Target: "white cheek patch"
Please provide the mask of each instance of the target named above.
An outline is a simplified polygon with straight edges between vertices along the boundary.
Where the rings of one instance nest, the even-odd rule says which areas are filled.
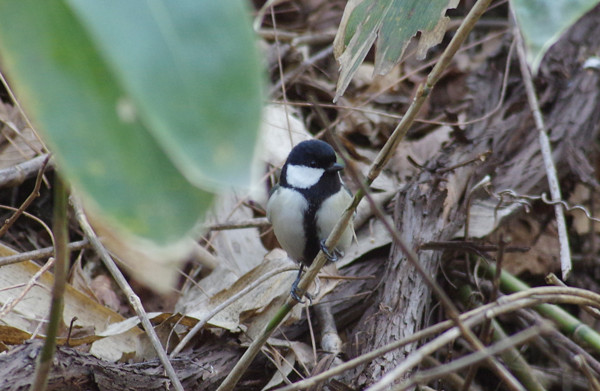
[[[320,168],[316,168],[304,166],[292,165],[288,165],[287,169],[286,178],[287,183],[291,186],[296,188],[303,189],[307,189],[313,186],[318,183],[325,170]]]

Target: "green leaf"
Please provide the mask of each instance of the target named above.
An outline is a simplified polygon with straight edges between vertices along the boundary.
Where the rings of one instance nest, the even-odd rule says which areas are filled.
[[[385,74],[396,64],[400,61],[402,55],[410,40],[417,32],[421,31],[421,36],[417,50],[417,59],[423,59],[428,49],[442,41],[449,18],[444,16],[447,9],[456,7],[458,0],[350,0],[347,5],[334,42],[334,52],[340,64],[341,70],[337,88],[335,100],[344,93],[354,74],[368,53],[372,45],[376,42],[375,74]]]
[[[563,32],[564,32],[586,13],[600,2],[600,0],[511,0],[511,6],[515,14],[517,22],[525,43],[527,54],[527,60],[534,74],[537,73],[540,63],[544,55],[547,51],[559,38]]]
[[[179,0],[175,1],[153,0],[102,1],[66,0],[79,17],[116,78],[133,102],[148,129],[157,139],[173,162],[190,181],[200,187],[215,190],[233,185],[248,185],[250,178],[250,168],[259,125],[262,101],[261,92],[262,75],[248,10],[243,0]]]
[[[82,17],[86,5],[100,13],[95,7],[97,2],[77,3],[77,13],[63,1],[0,0],[0,57],[11,84],[54,154],[60,169],[68,179],[104,216],[135,234],[163,244],[178,240],[195,226],[210,204],[213,195],[192,185],[180,171],[184,168],[187,178],[192,171],[214,172],[225,181],[248,176],[249,156],[253,150],[255,129],[260,114],[259,73],[253,42],[248,44],[252,34],[240,1],[214,2],[237,10],[231,13],[242,18],[235,21],[236,26],[220,25],[224,37],[237,30],[230,38],[247,45],[236,60],[246,66],[242,77],[239,63],[233,65],[229,80],[222,74],[227,72],[236,45],[225,38],[220,39],[220,49],[201,41],[215,39],[203,24],[211,22],[211,17],[203,12],[217,12],[212,1],[179,0],[168,4],[169,23],[178,26],[175,33],[166,29],[165,20],[153,13],[164,35],[161,43],[156,43],[156,32],[125,37],[115,34],[110,37],[115,46],[122,46],[122,41],[135,42],[145,49],[108,55],[96,35],[92,40],[85,25],[92,16]],[[139,24],[135,12],[149,12],[147,7],[160,7],[162,2],[131,1],[102,3],[108,8],[120,9],[129,19],[118,17],[106,23],[115,31],[127,35],[128,30],[119,25],[126,23],[142,30],[148,28],[148,17]],[[188,152],[196,147],[196,157],[173,158],[174,154]],[[207,74],[206,68],[223,68],[221,75]],[[247,26],[246,37],[240,38],[238,25]],[[134,81],[126,82],[136,68],[140,74]],[[215,52],[187,53],[183,51],[203,51],[212,46]],[[251,93],[239,92],[239,86],[252,89]],[[232,127],[244,121],[246,125],[232,131]],[[237,137],[237,130],[242,132],[243,147]],[[215,23],[223,23],[223,18],[215,17]],[[148,93],[147,99],[140,97],[141,91]],[[192,10],[192,2],[201,10]],[[181,40],[187,41],[181,51]],[[210,65],[200,66],[202,60]],[[199,73],[192,76],[192,68]],[[212,115],[210,120],[200,118]]]

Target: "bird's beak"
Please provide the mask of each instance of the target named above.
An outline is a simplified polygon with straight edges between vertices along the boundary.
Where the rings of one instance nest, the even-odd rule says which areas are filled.
[[[343,170],[344,166],[338,163],[335,163],[326,169],[327,172],[337,172]]]

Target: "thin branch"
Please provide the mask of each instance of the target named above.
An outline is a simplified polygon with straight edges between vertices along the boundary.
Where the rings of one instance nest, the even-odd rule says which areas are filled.
[[[44,155],[46,156],[42,163],[41,167],[39,169],[34,187],[32,191],[23,203],[11,217],[5,221],[4,225],[0,229],[0,237],[2,237],[14,223],[22,214],[29,206],[39,195],[39,190],[40,190],[44,172],[50,158],[50,155]]]
[[[527,64],[525,51],[522,36],[515,25],[514,32],[515,38],[517,41],[517,51],[522,75],[528,100],[539,135],[540,149],[542,154],[552,200],[555,202],[562,199],[556,168],[553,161],[550,143],[535,91],[530,71]],[[555,205],[555,210],[560,247],[560,254],[562,278],[566,280],[572,268],[572,264],[566,224],[563,210],[559,205]]]
[[[32,260],[46,258],[50,257],[54,252],[54,247],[47,247],[41,249],[20,253],[4,257],[0,257],[0,267],[11,264]],[[89,246],[89,241],[84,239],[84,240],[73,242],[68,244],[69,251],[76,251],[80,250]]]
[[[582,305],[587,305],[591,304],[600,305],[600,295],[583,289],[569,288],[541,287],[543,288],[530,288],[525,291],[504,296],[496,302],[484,305],[464,313],[460,315],[461,321],[472,327],[486,320],[526,308],[546,305],[540,303],[558,303]],[[428,338],[439,333],[446,332],[431,341],[432,347],[428,343],[409,355],[405,360],[413,360],[411,364],[402,369],[407,372],[421,361],[412,359],[416,355],[424,358],[438,349],[450,343],[460,336],[459,330],[451,320],[446,320],[422,330],[418,331],[409,337],[389,344],[367,353],[317,375],[303,380],[281,389],[278,391],[288,391],[306,389],[345,371],[370,362],[374,359],[401,347],[420,340]],[[425,353],[420,349],[426,349]]]
[[[184,391],[184,389],[159,339],[147,315],[139,298],[132,289],[106,249],[102,244],[90,225],[85,215],[82,207],[77,200],[73,200],[73,204],[78,221],[87,238],[96,252],[98,254],[120,288],[127,297],[131,306],[136,313],[164,368],[174,387],[178,391]]]
[[[502,340],[489,347],[481,351],[478,351],[460,358],[449,363],[432,369],[421,371],[408,380],[395,387],[393,391],[401,391],[418,384],[422,384],[441,377],[447,374],[452,373],[469,366],[480,362],[486,358],[490,357],[522,344],[535,337],[546,332],[549,326],[533,326],[512,336]]]
[[[0,187],[9,187],[18,186],[30,177],[35,175],[40,169],[49,155],[48,154],[44,154],[21,163],[0,170]],[[53,161],[51,160],[47,166],[49,167],[53,167]]]

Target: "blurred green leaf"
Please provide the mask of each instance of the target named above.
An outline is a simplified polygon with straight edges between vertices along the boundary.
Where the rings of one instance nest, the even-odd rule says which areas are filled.
[[[216,190],[225,186],[249,184],[251,162],[259,124],[262,103],[261,90],[262,74],[248,11],[244,0],[178,0],[174,2],[161,0],[94,1],[84,0],[66,0],[81,20],[115,77],[134,103],[143,122],[181,172],[193,183],[202,188]]]
[[[167,13],[162,16],[161,1],[102,2],[106,7],[121,10],[121,17],[96,8],[100,2],[9,0],[0,0],[0,55],[2,65],[19,97],[55,156],[59,168],[84,196],[112,222],[117,222],[135,234],[163,244],[178,240],[195,226],[211,203],[212,195],[187,181],[193,171],[213,172],[225,181],[247,179],[260,110],[259,73],[252,34],[242,1],[203,1],[181,0],[169,4]],[[84,26],[92,17],[87,5],[114,31],[103,45],[93,28]],[[208,35],[205,23],[219,23],[222,30],[219,49],[203,41],[215,39],[215,31]],[[228,9],[219,11],[242,18],[237,20],[210,17],[217,3]],[[107,41],[120,48],[108,55],[105,48]],[[127,24],[141,30],[129,37],[130,31],[120,24]],[[197,158],[173,156],[188,153],[195,148]],[[221,74],[207,72],[205,68],[221,68]],[[238,63],[228,70],[234,54]],[[154,27],[149,27],[151,14],[156,19]],[[249,27],[242,38],[240,25]],[[162,31],[162,42],[155,42],[159,37],[157,31]],[[106,21],[106,15],[113,15],[116,20]],[[133,43],[144,47],[133,51]],[[240,92],[239,86],[253,90]],[[234,128],[245,120],[246,126]],[[237,48],[236,40],[246,48]],[[212,119],[200,118],[214,114]],[[199,62],[209,63],[200,67]],[[210,48],[216,52],[204,52]]]
[[[559,38],[563,32],[564,32],[586,13],[599,3],[599,0],[511,0],[511,6],[515,14],[518,26],[522,34],[526,46],[527,56],[527,60],[534,74],[537,73],[541,60],[546,52]]]
[[[396,64],[400,61],[403,53],[411,38],[420,31],[421,35],[417,50],[417,59],[423,59],[428,49],[442,41],[449,18],[444,16],[447,9],[456,7],[458,0],[432,0],[428,1],[414,0],[350,0],[347,5],[334,44],[334,52],[340,64],[341,70],[334,101],[344,93],[354,74],[376,40],[375,74],[385,74]]]

